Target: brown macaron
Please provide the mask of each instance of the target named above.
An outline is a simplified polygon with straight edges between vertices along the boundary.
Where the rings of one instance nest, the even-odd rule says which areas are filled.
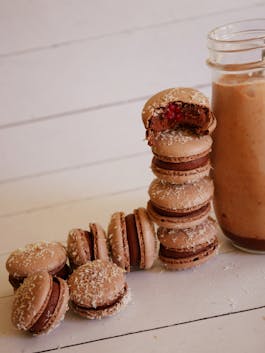
[[[113,315],[117,313],[126,306],[130,299],[130,293],[125,278],[124,271],[115,264],[109,261],[96,260],[87,263],[77,268],[70,277],[68,281],[70,292],[70,305],[76,313],[88,319],[100,319],[104,317]]]
[[[199,224],[208,217],[211,207],[211,201],[214,189],[212,180],[208,177],[205,177],[193,183],[181,184],[172,184],[156,179],[150,184],[149,191],[150,200],[147,206],[147,210],[152,220],[160,226],[168,228],[178,228],[178,229],[191,227]]]
[[[152,149],[154,156],[151,167],[154,174],[160,179],[174,184],[178,184],[195,181],[209,175],[211,167],[209,154],[211,153],[212,139],[210,135],[197,135],[186,129],[180,129],[176,130],[169,130],[158,133],[154,139]]]
[[[152,146],[157,133],[167,130],[174,130],[183,127],[189,128],[199,135],[210,134],[216,126],[216,120],[210,109],[209,100],[202,93],[195,89],[191,88],[171,88],[160,92],[150,98],[145,105],[142,112],[142,119],[146,129],[146,135],[149,145]]]
[[[29,275],[20,287],[16,291],[12,307],[12,312],[11,319],[13,324],[17,329],[29,332],[36,335],[47,333],[58,326],[63,319],[65,314],[68,309],[69,292],[67,283],[62,278],[52,277],[46,270]]]
[[[162,227],[158,228],[158,236],[160,243],[159,257],[167,269],[172,270],[183,270],[197,266],[207,261],[208,259],[216,254],[218,249],[217,228],[217,223],[210,217],[202,223],[194,227],[185,229],[169,229]]]
[[[68,236],[67,245],[67,251],[70,262],[72,268],[75,268],[88,262],[98,259],[105,260],[109,260],[107,241],[106,233],[100,225],[96,223],[89,223],[90,231],[79,229],[73,229],[69,232]]]
[[[108,238],[109,240],[112,259],[117,265],[128,272],[132,269],[147,269],[151,268],[157,256],[157,241],[154,226],[144,208],[138,208],[126,216],[123,212],[117,212],[112,215],[108,230]]]
[[[14,251],[10,254],[6,262],[6,268],[9,274],[9,281],[15,289],[19,287],[24,280],[24,279],[33,273],[45,270],[50,274],[65,279],[67,279],[71,271],[69,267],[66,263],[67,259],[66,251],[63,245],[58,242],[42,242],[28,244],[25,248],[21,248]]]

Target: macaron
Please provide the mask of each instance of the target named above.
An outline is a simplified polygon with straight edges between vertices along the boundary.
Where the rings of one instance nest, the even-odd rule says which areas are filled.
[[[152,150],[154,156],[151,167],[154,174],[160,179],[175,184],[179,184],[194,181],[209,175],[211,167],[209,154],[211,153],[212,139],[210,135],[197,135],[186,129],[180,129],[176,130],[168,130],[158,133],[154,139]]]
[[[197,266],[207,261],[217,253],[218,249],[217,226],[215,221],[210,217],[202,223],[192,228],[180,229],[169,229],[162,227],[158,228],[158,236],[160,243],[159,258],[168,270],[183,270]]]
[[[41,271],[28,276],[20,287],[16,291],[12,307],[11,321],[18,330],[27,331],[35,335],[37,335],[49,332],[58,326],[64,318],[65,313],[68,309],[69,292],[67,283],[61,278],[51,276],[47,271]]]
[[[96,261],[91,261],[77,268],[69,278],[68,282],[70,291],[70,304],[73,310],[78,314],[88,319],[99,319],[116,314],[127,305],[130,299],[130,294],[123,270],[115,264],[109,261],[95,260]]]
[[[208,98],[199,91],[195,89],[191,88],[180,87],[167,89],[156,94],[147,101],[142,112],[142,119],[146,129],[146,137],[150,146],[153,145],[156,134],[162,131],[169,130],[175,130],[181,127],[189,128],[197,134],[202,135],[211,133],[216,125],[216,120],[212,112],[211,112]]]
[[[110,251],[113,262],[123,269],[128,272],[132,269],[147,269],[151,268],[157,256],[157,241],[154,226],[149,216],[144,208],[138,208],[133,211],[133,213],[126,215],[122,212],[117,212],[112,215],[108,228],[108,237],[110,245]]]
[[[62,244],[58,242],[45,242],[40,242],[28,244],[25,248],[20,248],[12,252],[9,256],[6,262],[6,268],[9,274],[9,281],[14,288],[15,289],[19,287],[23,283],[24,279],[33,273],[45,270],[50,274],[65,279],[67,279],[71,271],[66,262],[67,258],[66,250]]]
[[[147,210],[151,219],[159,226],[170,228],[179,228],[177,229],[192,227],[199,224],[208,217],[211,207],[211,202],[214,190],[212,181],[208,176],[193,183],[181,184],[173,184],[156,179],[150,184],[149,191],[150,200],[147,205]]]
[[[69,232],[68,236],[67,245],[67,251],[70,262],[72,268],[75,268],[88,262],[97,259],[105,260],[109,260],[109,258],[106,233],[100,225],[96,223],[90,223],[89,225],[90,231],[79,229],[73,229]]]

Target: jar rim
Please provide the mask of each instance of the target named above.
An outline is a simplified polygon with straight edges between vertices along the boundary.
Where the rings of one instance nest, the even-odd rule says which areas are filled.
[[[209,32],[207,38],[214,43],[229,43],[231,44],[250,43],[254,41],[259,40],[265,39],[265,18],[256,18],[254,19],[249,19],[238,21],[233,22],[218,26]],[[243,34],[247,35],[248,34],[254,34],[249,37],[238,39],[230,39],[234,36],[239,35],[243,35]],[[257,35],[257,33],[262,33],[261,35]]]

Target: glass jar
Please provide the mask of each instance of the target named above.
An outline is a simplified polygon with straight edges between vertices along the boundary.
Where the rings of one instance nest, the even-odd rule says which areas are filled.
[[[214,206],[217,218],[224,233],[238,247],[243,250],[265,253],[265,19],[256,19],[233,23],[216,28],[208,34],[209,59],[206,61],[212,70],[212,108],[217,120],[217,127],[213,136],[214,140],[212,157],[215,188]]]

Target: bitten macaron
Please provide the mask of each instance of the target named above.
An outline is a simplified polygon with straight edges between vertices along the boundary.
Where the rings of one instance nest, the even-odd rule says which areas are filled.
[[[47,333],[58,326],[63,319],[65,314],[68,309],[69,292],[67,283],[62,278],[52,277],[47,271],[41,271],[28,276],[20,287],[16,291],[12,307],[11,321],[16,328],[23,331],[28,331],[33,334],[36,335]]]
[[[88,262],[94,260],[98,259],[105,260],[109,260],[108,248],[107,243],[107,238],[106,234],[104,230],[99,224],[95,223],[90,223],[89,225],[90,231],[79,229],[73,229],[69,232],[67,242],[67,251],[70,262],[72,268],[75,268]]]
[[[20,248],[12,252],[9,256],[6,262],[6,268],[9,274],[9,281],[15,289],[19,287],[24,280],[24,279],[35,272],[44,271],[42,270],[49,272],[49,274],[66,279],[69,275],[71,271],[67,263],[67,256],[65,247],[61,243],[55,242],[43,242],[32,243],[25,246],[25,248]]]
[[[117,264],[120,267],[128,272],[132,269],[147,269],[151,268],[157,256],[157,241],[154,226],[149,216],[144,208],[139,208],[132,211],[134,212],[125,216],[124,212],[117,212],[112,215],[108,228],[108,237],[110,245],[110,250],[113,262]]]
[[[169,229],[162,227],[158,228],[158,236],[160,243],[159,258],[168,270],[183,270],[197,266],[207,261],[216,254],[218,249],[217,228],[216,222],[210,217],[202,223],[192,228],[180,229]]]
[[[130,299],[130,294],[123,270],[115,264],[109,261],[95,260],[96,261],[91,261],[77,268],[69,278],[68,282],[70,291],[70,304],[73,310],[78,314],[88,319],[99,319],[116,314],[127,305]]]
[[[214,190],[212,181],[208,176],[193,183],[181,184],[172,184],[156,179],[150,184],[149,191],[150,200],[147,206],[147,210],[152,220],[159,226],[170,228],[188,228],[199,224],[208,217],[211,207],[211,202]]]
[[[180,87],[178,88],[171,88],[157,93],[148,100],[145,105],[142,112],[142,118],[146,131],[146,137],[150,146],[154,144],[154,139],[158,133],[168,130],[175,130],[184,127],[189,129],[200,135],[210,134],[214,129],[216,125],[216,120],[212,112],[211,112],[208,98],[199,91],[192,88]]]
[[[211,153],[212,139],[210,135],[197,135],[186,129],[179,129],[177,130],[169,130],[158,133],[154,139],[152,147],[152,151],[154,155],[151,166],[154,174],[160,179],[174,184],[178,184],[192,182],[209,175],[211,167],[209,154]]]

